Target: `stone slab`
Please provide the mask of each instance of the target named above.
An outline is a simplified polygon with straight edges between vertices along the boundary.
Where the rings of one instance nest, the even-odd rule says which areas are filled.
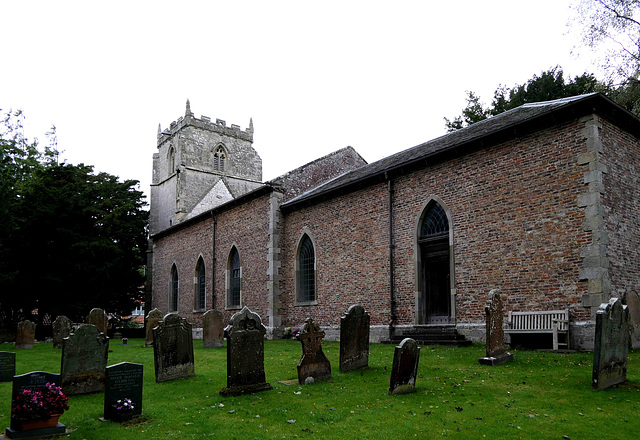
[[[63,340],[63,344],[61,364],[61,385],[66,395],[86,394],[104,391],[105,372],[108,358],[109,339],[92,324],[82,324],[76,330]]]
[[[138,416],[142,414],[143,392],[143,365],[134,363],[124,362],[106,367],[105,393],[104,396],[104,418],[108,420],[114,420],[118,421],[123,419],[114,406],[118,400],[126,398],[130,399],[134,403],[134,408],[129,415],[134,416]]]
[[[156,382],[162,382],[195,375],[194,366],[194,355],[192,333],[192,326],[186,319],[182,318],[176,313],[169,313],[158,324],[153,330],[154,361]]]
[[[395,347],[389,390],[390,395],[406,394],[415,391],[415,387],[420,355],[420,348],[415,340],[411,338],[405,338],[399,345]]]
[[[7,382],[12,381],[15,374],[16,360],[16,353],[12,352],[0,352],[0,382]]]
[[[340,348],[339,367],[340,371],[346,372],[368,367],[369,350],[370,315],[359,305],[352,305],[341,319],[340,330]]]

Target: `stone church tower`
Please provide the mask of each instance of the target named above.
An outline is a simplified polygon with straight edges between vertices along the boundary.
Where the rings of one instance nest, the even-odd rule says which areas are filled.
[[[194,116],[187,100],[185,115],[172,123],[163,132],[158,125],[157,144],[158,152],[153,154],[153,172],[151,188],[150,213],[150,233],[154,234],[178,223],[224,203],[261,186],[262,174],[262,160],[253,147],[253,121],[245,131],[233,123],[229,128],[224,120],[218,119],[213,123],[209,117],[203,116],[199,119]]]

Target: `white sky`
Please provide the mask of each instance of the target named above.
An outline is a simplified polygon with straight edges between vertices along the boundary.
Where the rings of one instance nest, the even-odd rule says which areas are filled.
[[[263,180],[268,180],[349,144],[370,162],[445,134],[443,117],[457,117],[465,104],[465,90],[475,91],[488,105],[497,86],[521,84],[542,71],[560,65],[568,78],[593,70],[587,58],[575,59],[570,53],[578,38],[568,34],[569,0],[517,1],[513,0],[385,1],[185,1],[5,1],[0,2],[0,29],[3,65],[0,69],[0,109],[22,109],[26,115],[26,136],[47,143],[43,134],[52,124],[56,125],[61,158],[72,164],[84,163],[124,179],[137,179],[148,195],[158,124],[165,128],[184,113],[187,98],[196,117],[204,115],[246,128],[251,117],[255,126],[254,146],[263,160]]]

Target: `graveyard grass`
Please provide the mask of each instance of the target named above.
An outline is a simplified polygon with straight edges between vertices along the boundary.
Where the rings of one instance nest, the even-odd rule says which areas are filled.
[[[533,439],[628,438],[636,438],[640,428],[640,351],[630,351],[626,384],[604,391],[594,391],[591,387],[593,354],[585,352],[567,354],[516,349],[514,362],[496,367],[478,365],[478,358],[485,356],[484,344],[461,348],[422,346],[416,393],[397,396],[387,395],[394,350],[394,345],[371,344],[369,368],[343,374],[338,369],[339,346],[338,342],[323,342],[323,348],[332,365],[331,380],[303,386],[297,384],[285,385],[277,381],[297,379],[296,365],[301,355],[301,344],[294,340],[265,341],[265,372],[273,390],[250,395],[224,398],[217,393],[226,385],[226,348],[203,349],[201,340],[194,341],[196,376],[155,384],[152,348],[142,348],[144,339],[135,339],[125,346],[111,340],[108,366],[124,361],[144,364],[143,417],[122,424],[98,421],[103,414],[103,393],[70,397],[70,409],[59,420],[67,426],[70,439],[166,439],[170,438],[259,439],[282,438],[335,439],[440,438],[480,439],[493,438]],[[52,343],[39,343],[31,350],[17,350],[16,375],[38,370],[59,374],[61,350],[52,348]],[[0,422],[3,428],[10,425],[11,382],[0,383]],[[0,350],[13,351],[13,345],[3,345]]]

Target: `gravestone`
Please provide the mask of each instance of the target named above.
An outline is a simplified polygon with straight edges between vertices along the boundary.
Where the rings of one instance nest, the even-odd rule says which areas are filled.
[[[184,377],[194,376],[194,355],[192,333],[192,326],[186,319],[182,318],[176,313],[169,313],[158,324],[153,330],[153,340],[155,372],[156,382],[162,382]]]
[[[298,376],[298,380],[300,384],[304,384],[310,381],[325,380],[331,377],[331,367],[330,362],[322,350],[322,340],[325,334],[318,325],[314,323],[312,318],[307,318],[304,326],[301,332],[297,335],[297,339],[301,342],[303,354],[297,366]]]
[[[369,350],[369,346],[370,316],[361,305],[352,305],[341,319],[340,332],[340,346],[339,367],[340,371],[345,372],[354,370],[368,366]]]
[[[130,417],[141,415],[142,411],[143,385],[143,365],[141,364],[123,362],[106,368],[105,392],[104,397],[104,419],[119,421],[124,420]],[[130,399],[133,404],[133,410],[125,413],[118,409],[118,402],[124,399]]]
[[[109,342],[108,338],[93,325],[89,324],[82,324],[76,330],[63,340],[63,344],[61,364],[61,385],[67,395],[74,395],[100,392],[104,390],[105,371],[107,363]]]
[[[108,322],[108,318],[106,314],[103,309],[97,308],[93,308],[90,312],[86,319],[86,323],[93,325],[97,328],[99,332],[104,333],[105,336],[107,336]]]
[[[506,363],[513,359],[513,354],[506,351],[504,340],[503,320],[504,316],[503,305],[499,289],[490,290],[488,302],[485,307],[486,327],[486,356],[478,359],[480,364],[494,366]]]
[[[596,325],[594,349],[594,357],[592,381],[592,388],[602,390],[625,382],[626,378],[630,331],[629,312],[628,306],[622,304],[621,300],[617,298],[611,298],[608,303],[601,304],[599,309],[596,313]]]
[[[209,310],[203,314],[203,347],[206,348],[222,347],[224,344],[224,327],[223,323],[224,315],[221,311],[217,310]]]
[[[640,297],[636,291],[626,291],[623,300],[623,304],[627,305],[629,309],[629,313],[631,330],[630,342],[631,342],[630,348],[640,348]]]
[[[156,308],[152,309],[146,317],[146,333],[145,346],[148,347],[153,346],[153,330],[163,318],[162,313]]]
[[[13,377],[12,392],[12,402],[14,402],[19,393],[25,389],[36,391],[44,388],[47,383],[60,384],[60,375],[43,372],[32,372]],[[66,432],[66,426],[58,422],[56,426],[48,428],[42,428],[28,431],[29,437],[36,436],[49,436]],[[28,436],[21,430],[20,421],[12,418],[10,423],[10,427],[6,429],[5,434],[7,438],[19,438]],[[66,394],[66,389],[62,391]]]
[[[16,353],[12,352],[0,352],[0,382],[5,382],[12,381],[15,374],[16,357]]]
[[[271,385],[266,381],[264,366],[264,337],[266,330],[259,315],[251,311],[245,306],[241,311],[234,314],[225,330],[227,337],[227,387],[219,391],[223,396],[238,395],[273,389]]]
[[[401,341],[400,345],[395,347],[389,390],[390,395],[406,394],[414,391],[416,380],[419,361],[420,348],[415,340],[410,338],[406,338]]]
[[[15,349],[32,349],[34,344],[36,327],[36,324],[28,320],[23,320],[18,323],[17,330],[15,345]]]
[[[63,339],[69,336],[72,330],[72,322],[67,317],[63,315],[58,315],[53,323],[53,348],[61,349],[63,345]]]

